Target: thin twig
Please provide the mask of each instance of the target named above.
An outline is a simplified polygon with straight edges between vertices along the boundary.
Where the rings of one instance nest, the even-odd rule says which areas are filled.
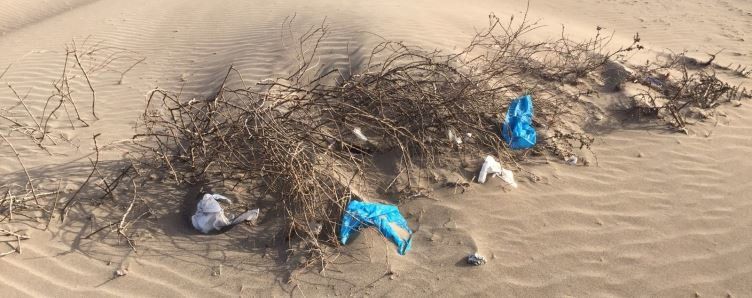
[[[61,211],[61,222],[64,222],[66,216],[72,203],[76,200],[77,196],[81,191],[88,183],[95,172],[97,168],[99,160],[99,150],[96,138],[101,135],[98,133],[93,136],[93,140],[96,154],[94,163],[92,170],[89,174],[86,179],[71,197],[66,203],[63,207]]]
[[[35,187],[32,179],[30,174],[29,173],[20,156],[20,155],[13,145],[6,137],[1,134],[0,133],[0,138],[2,138],[3,139],[5,143],[7,143],[14,153],[16,157],[17,160],[21,166],[27,178],[28,183],[31,189],[34,199],[36,205],[39,205],[38,199]]]

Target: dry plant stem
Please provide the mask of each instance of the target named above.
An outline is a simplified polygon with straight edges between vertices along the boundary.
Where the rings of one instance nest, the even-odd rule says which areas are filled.
[[[138,252],[134,244],[130,238],[125,234],[126,226],[126,220],[132,209],[137,199],[137,187],[135,181],[132,181],[133,187],[133,198],[130,204],[125,212],[122,217],[117,230],[118,234],[125,238],[131,248],[134,252]]]
[[[21,235],[17,233],[3,229],[0,228],[0,233],[4,236],[8,236],[15,237],[17,245],[15,249],[8,252],[2,253],[0,253],[0,257],[15,253],[21,254],[22,252],[21,240],[31,239],[30,238],[30,237],[25,235]]]
[[[3,76],[7,73],[10,68],[11,68],[12,64],[9,64],[4,70],[1,74],[0,72],[0,78],[1,80]]]
[[[24,102],[24,98],[21,98],[13,87],[9,84],[8,83],[8,87],[12,92],[18,100],[20,105],[22,105],[29,116],[29,118],[33,120],[35,125],[38,127],[39,131],[43,131],[41,126],[36,120],[36,119],[31,112],[28,107]]]
[[[9,199],[9,220],[12,221],[13,219],[13,206],[14,198],[10,191],[10,189],[8,189],[7,196]]]
[[[136,66],[147,59],[144,57],[133,64],[122,72],[118,81],[118,84],[122,84],[124,79],[125,74],[131,70]]]
[[[78,195],[81,191],[88,183],[97,169],[98,164],[99,160],[99,150],[98,145],[96,139],[101,133],[96,133],[93,137],[94,144],[96,156],[95,154],[95,161],[93,162],[93,166],[92,170],[80,187],[76,191],[66,203],[63,207],[61,211],[61,223],[65,220],[70,207],[75,201]]]
[[[39,205],[36,189],[35,189],[33,181],[30,174],[29,173],[20,156],[20,155],[13,145],[6,137],[1,134],[0,133],[0,138],[2,138],[5,143],[7,143],[14,153],[19,164],[22,168],[27,178],[28,183],[32,192],[34,199],[36,205]]]
[[[119,184],[122,180],[128,173],[133,167],[133,165],[129,164],[126,168],[122,170],[120,174],[111,182],[113,183],[108,184],[106,180],[101,174],[97,168],[97,172],[100,174],[100,179],[104,182],[105,186],[105,192],[99,199],[99,201],[101,201],[108,196],[114,196],[113,191],[117,188]]]
[[[93,115],[95,119],[99,119],[96,114],[95,110],[96,94],[88,75],[87,72],[82,65],[76,48],[75,41],[73,43],[73,49],[72,53],[74,57],[75,61],[82,73],[89,88],[91,92],[92,98],[91,103],[92,115]]]
[[[44,229],[45,231],[48,230],[50,224],[56,211],[59,199],[59,195],[61,186],[62,179],[58,178],[58,184],[55,198],[53,204],[52,208],[49,213],[49,217]]]
[[[98,229],[94,231],[82,238],[83,239],[90,239],[90,237],[106,229],[114,226],[118,224],[117,222],[113,222]]]
[[[31,238],[29,236],[21,235],[17,233],[7,230],[0,228],[0,233],[4,233],[2,234],[6,236],[11,236],[21,238],[22,240],[29,239]]]

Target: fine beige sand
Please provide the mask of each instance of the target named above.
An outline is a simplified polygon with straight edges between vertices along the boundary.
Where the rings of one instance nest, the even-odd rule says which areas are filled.
[[[374,231],[366,232],[344,248],[325,272],[296,272],[292,283],[287,283],[294,260],[283,263],[272,232],[260,226],[240,226],[220,236],[196,235],[178,211],[182,197],[172,192],[155,189],[144,193],[156,211],[135,252],[112,236],[93,241],[82,237],[107,223],[108,209],[75,210],[65,225],[53,223],[45,232],[46,217],[0,222],[0,228],[24,229],[32,238],[23,242],[23,253],[0,257],[0,296],[293,296],[402,296],[633,297],[750,297],[752,289],[752,105],[745,102],[740,106],[722,106],[719,117],[690,126],[688,135],[668,131],[661,123],[626,124],[606,118],[595,132],[597,164],[576,167],[557,162],[544,165],[525,165],[540,181],[521,180],[519,188],[505,191],[499,179],[472,187],[462,195],[438,189],[430,199],[413,200],[399,207],[415,232],[412,251],[402,257]],[[74,191],[88,173],[92,134],[101,133],[100,145],[113,144],[103,155],[104,162],[119,159],[145,105],[144,94],[156,87],[183,92],[184,97],[205,96],[222,80],[229,65],[234,65],[248,82],[277,77],[289,69],[293,59],[281,33],[283,19],[293,15],[298,31],[326,20],[333,32],[321,46],[322,62],[340,68],[357,67],[374,43],[382,38],[451,51],[467,43],[477,28],[483,27],[490,11],[504,17],[524,14],[528,2],[516,0],[478,1],[320,1],[68,0],[0,0],[0,74],[10,65],[0,82],[0,109],[16,105],[15,113],[23,113],[7,84],[25,95],[32,114],[38,115],[51,91],[51,82],[60,77],[66,43],[87,39],[130,51],[146,59],[120,79],[120,73],[106,72],[92,79],[97,91],[97,121],[84,112],[90,127],[71,130],[63,118],[50,122],[73,141],[53,147],[50,155],[12,136],[31,174],[63,178],[63,188]],[[637,64],[662,52],[687,50],[691,56],[721,51],[716,61],[722,65],[752,65],[752,2],[745,0],[706,1],[532,0],[528,17],[546,25],[530,37],[556,36],[564,25],[570,37],[591,37],[598,25],[615,34],[613,45],[628,44],[638,31],[648,49],[632,58]],[[25,177],[8,145],[0,145],[0,183]],[[490,260],[485,266],[467,267],[462,258],[477,250]],[[91,211],[102,215],[102,219],[77,216]],[[113,276],[120,267],[128,270],[126,277]],[[750,86],[749,79],[731,78],[734,82]],[[611,95],[599,97],[604,108]],[[89,111],[84,92],[80,104]],[[10,248],[2,241],[0,253]]]

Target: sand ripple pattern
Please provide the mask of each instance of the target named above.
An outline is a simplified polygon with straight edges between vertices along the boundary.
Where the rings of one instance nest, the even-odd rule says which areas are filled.
[[[520,180],[520,189],[502,193],[499,181],[475,187],[462,196],[440,195],[438,201],[415,201],[403,206],[416,229],[413,252],[397,258],[377,236],[368,233],[353,243],[322,280],[309,276],[301,286],[305,294],[391,295],[574,296],[692,296],[695,292],[712,296],[752,294],[752,205],[749,176],[752,171],[752,108],[729,108],[718,126],[704,122],[693,127],[689,137],[655,130],[623,130],[602,136],[594,148],[599,158],[598,167],[574,167],[558,164],[531,169],[545,179],[538,183]],[[361,67],[368,48],[382,37],[446,49],[464,44],[489,11],[505,14],[522,12],[524,1],[345,1],[171,1],[72,1],[0,1],[0,70],[13,63],[0,88],[0,104],[16,102],[5,86],[6,81],[25,94],[32,113],[38,115],[50,92],[48,84],[59,77],[64,43],[91,35],[105,44],[134,51],[148,58],[117,84],[117,74],[106,74],[95,79],[100,118],[92,127],[66,131],[69,137],[80,139],[84,149],[92,133],[102,133],[102,144],[129,137],[144,103],[144,94],[153,87],[182,91],[185,98],[208,96],[233,64],[249,82],[283,75],[293,62],[289,46],[281,36],[282,19],[296,13],[296,31],[328,19],[333,35],[320,49],[322,65],[346,69]],[[269,295],[281,293],[280,278],[267,267],[265,244],[257,241],[244,229],[222,238],[195,237],[184,230],[155,233],[162,240],[133,260],[133,274],[114,280],[111,275],[124,252],[93,253],[88,256],[69,247],[74,231],[36,233],[22,255],[0,258],[0,294],[7,296],[121,296]],[[752,9],[746,1],[602,1],[533,2],[533,13],[559,30],[557,20],[565,19],[577,35],[599,25],[622,31],[626,40],[637,30],[660,48],[665,47],[715,52],[714,44],[728,49],[720,58],[750,63],[749,31]],[[19,147],[31,167],[65,163],[81,156],[74,148],[53,157],[33,158],[30,148]],[[491,258],[486,266],[467,269],[461,258],[477,250]],[[7,147],[0,148],[0,174],[18,172]],[[228,269],[241,277],[212,277],[211,267],[221,263],[234,265]],[[698,32],[681,24],[686,21],[708,23],[709,30]],[[399,274],[395,281],[383,276],[387,269]],[[52,125],[64,129],[67,122],[59,118]],[[85,85],[71,86],[82,93]],[[86,107],[84,92],[80,104]]]

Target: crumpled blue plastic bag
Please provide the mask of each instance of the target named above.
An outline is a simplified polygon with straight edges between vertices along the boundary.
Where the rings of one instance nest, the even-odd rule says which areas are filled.
[[[404,255],[411,247],[411,238],[412,232],[408,226],[406,221],[396,206],[376,203],[363,202],[354,200],[351,200],[348,204],[343,217],[340,229],[340,240],[342,244],[346,244],[352,232],[357,231],[365,227],[376,227],[382,235],[397,245],[398,254]]]
[[[535,129],[532,125],[533,109],[532,97],[529,95],[524,95],[516,99],[511,102],[507,113],[505,119],[502,130],[502,138],[507,142],[511,149],[527,149],[534,146],[537,138]]]

